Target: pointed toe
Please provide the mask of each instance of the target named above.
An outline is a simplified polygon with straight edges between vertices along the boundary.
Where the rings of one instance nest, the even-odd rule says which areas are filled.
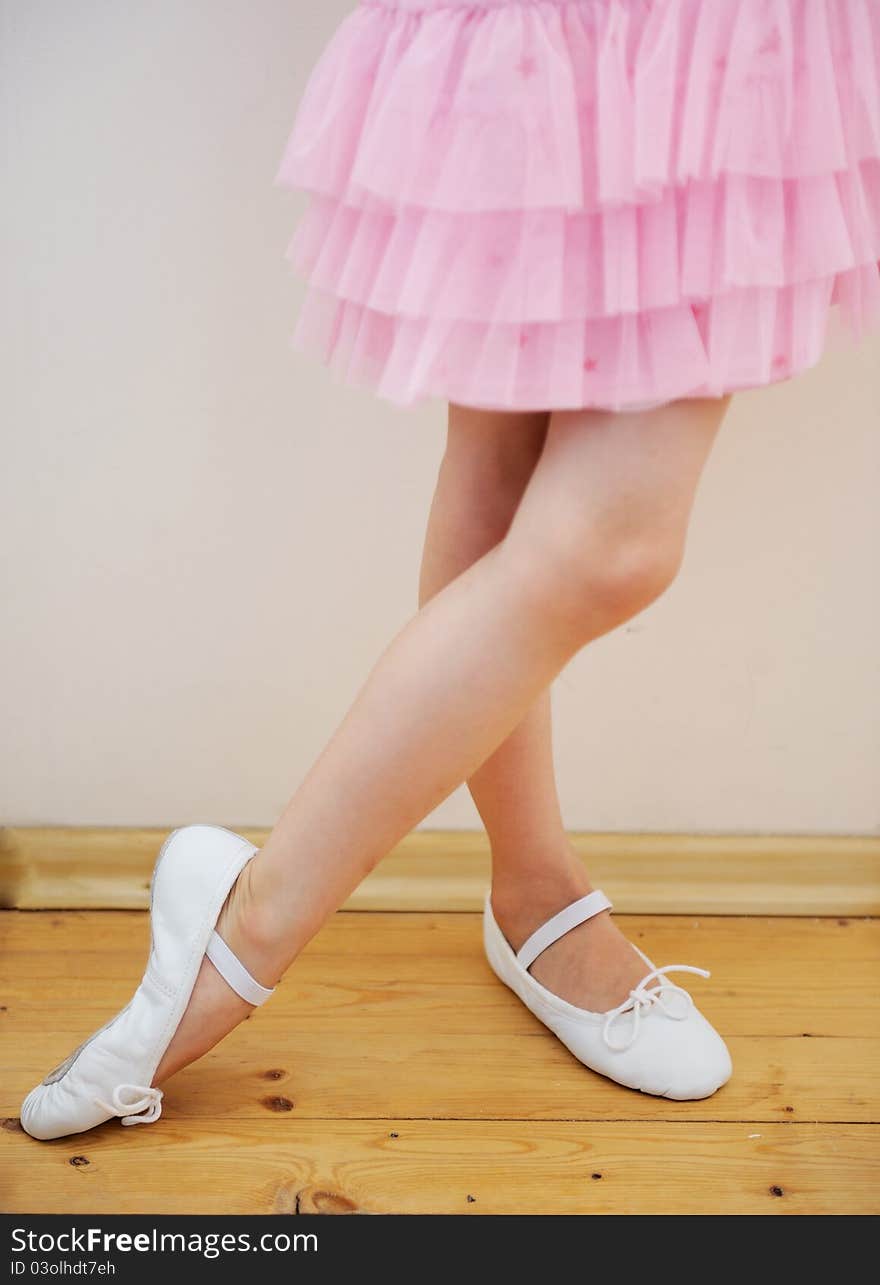
[[[150,895],[151,929],[150,951],[145,972],[131,1000],[111,1020],[92,1034],[25,1096],[19,1116],[23,1130],[41,1142],[88,1130],[116,1116],[123,1125],[151,1124],[161,1116],[163,1092],[152,1085],[156,1070],[183,1016],[204,957],[208,955],[228,984],[254,1006],[265,1001],[272,991],[255,981],[213,930],[228,893],[256,848],[241,836],[217,826],[192,825],[173,831],[162,845],[154,869]]]

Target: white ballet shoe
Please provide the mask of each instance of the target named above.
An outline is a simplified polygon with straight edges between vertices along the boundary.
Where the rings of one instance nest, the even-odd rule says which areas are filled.
[[[668,965],[658,969],[637,947],[633,947],[651,969],[622,1004],[604,1013],[577,1008],[541,985],[528,970],[540,954],[566,933],[612,905],[606,895],[598,889],[565,908],[539,928],[515,953],[497,925],[487,893],[483,915],[485,953],[494,972],[585,1066],[625,1086],[647,1093],[677,1100],[699,1099],[710,1096],[730,1078],[732,1067],[729,1051],[720,1036],[695,1006],[689,993],[667,979],[667,972],[690,972],[708,978],[708,971],[687,965]]]
[[[155,863],[150,891],[151,945],[145,973],[132,999],[118,1014],[86,1040],[29,1093],[21,1108],[21,1126],[33,1137],[45,1141],[89,1129],[117,1115],[124,1125],[149,1124],[160,1118],[163,1091],[150,1085],[186,1009],[205,954],[232,989],[255,1007],[270,997],[274,988],[263,987],[248,972],[214,930],[221,909],[238,876],[257,849],[244,838],[219,826],[191,825],[173,831],[164,842]]]

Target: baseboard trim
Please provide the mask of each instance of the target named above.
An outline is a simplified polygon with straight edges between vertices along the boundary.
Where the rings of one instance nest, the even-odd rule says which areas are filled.
[[[868,916],[880,913],[880,838],[853,836],[638,834],[616,833],[576,833],[571,836],[595,883],[604,887],[620,912],[654,914]],[[0,829],[0,906],[9,909],[146,909],[151,867],[167,828],[77,827],[11,827]],[[489,875],[489,849],[482,832],[426,830],[413,832],[388,855],[345,904],[344,909],[360,911],[479,911]],[[259,847],[269,830],[232,826]]]

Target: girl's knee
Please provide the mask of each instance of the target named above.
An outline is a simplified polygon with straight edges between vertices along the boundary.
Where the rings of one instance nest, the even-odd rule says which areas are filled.
[[[626,540],[615,549],[608,550],[597,573],[589,558],[583,586],[588,601],[594,593],[608,617],[622,622],[645,608],[662,595],[678,575],[683,551],[681,543],[657,532],[653,539],[647,531],[644,536],[636,540]]]
[[[612,542],[600,537],[565,535],[535,542],[527,549],[508,539],[505,554],[522,590],[539,610],[564,620],[569,627],[589,638],[631,618],[661,596],[678,575],[683,555],[683,543],[665,533],[644,531],[637,536],[628,535]]]

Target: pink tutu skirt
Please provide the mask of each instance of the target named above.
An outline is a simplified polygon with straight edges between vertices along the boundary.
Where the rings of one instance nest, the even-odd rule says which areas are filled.
[[[857,339],[880,319],[880,0],[363,0],[333,32],[305,87],[274,183],[311,193],[286,254],[308,283],[291,342],[329,363],[343,379],[405,406],[431,397],[502,409],[611,408],[726,392],[780,381],[815,364],[823,353],[832,307]]]

